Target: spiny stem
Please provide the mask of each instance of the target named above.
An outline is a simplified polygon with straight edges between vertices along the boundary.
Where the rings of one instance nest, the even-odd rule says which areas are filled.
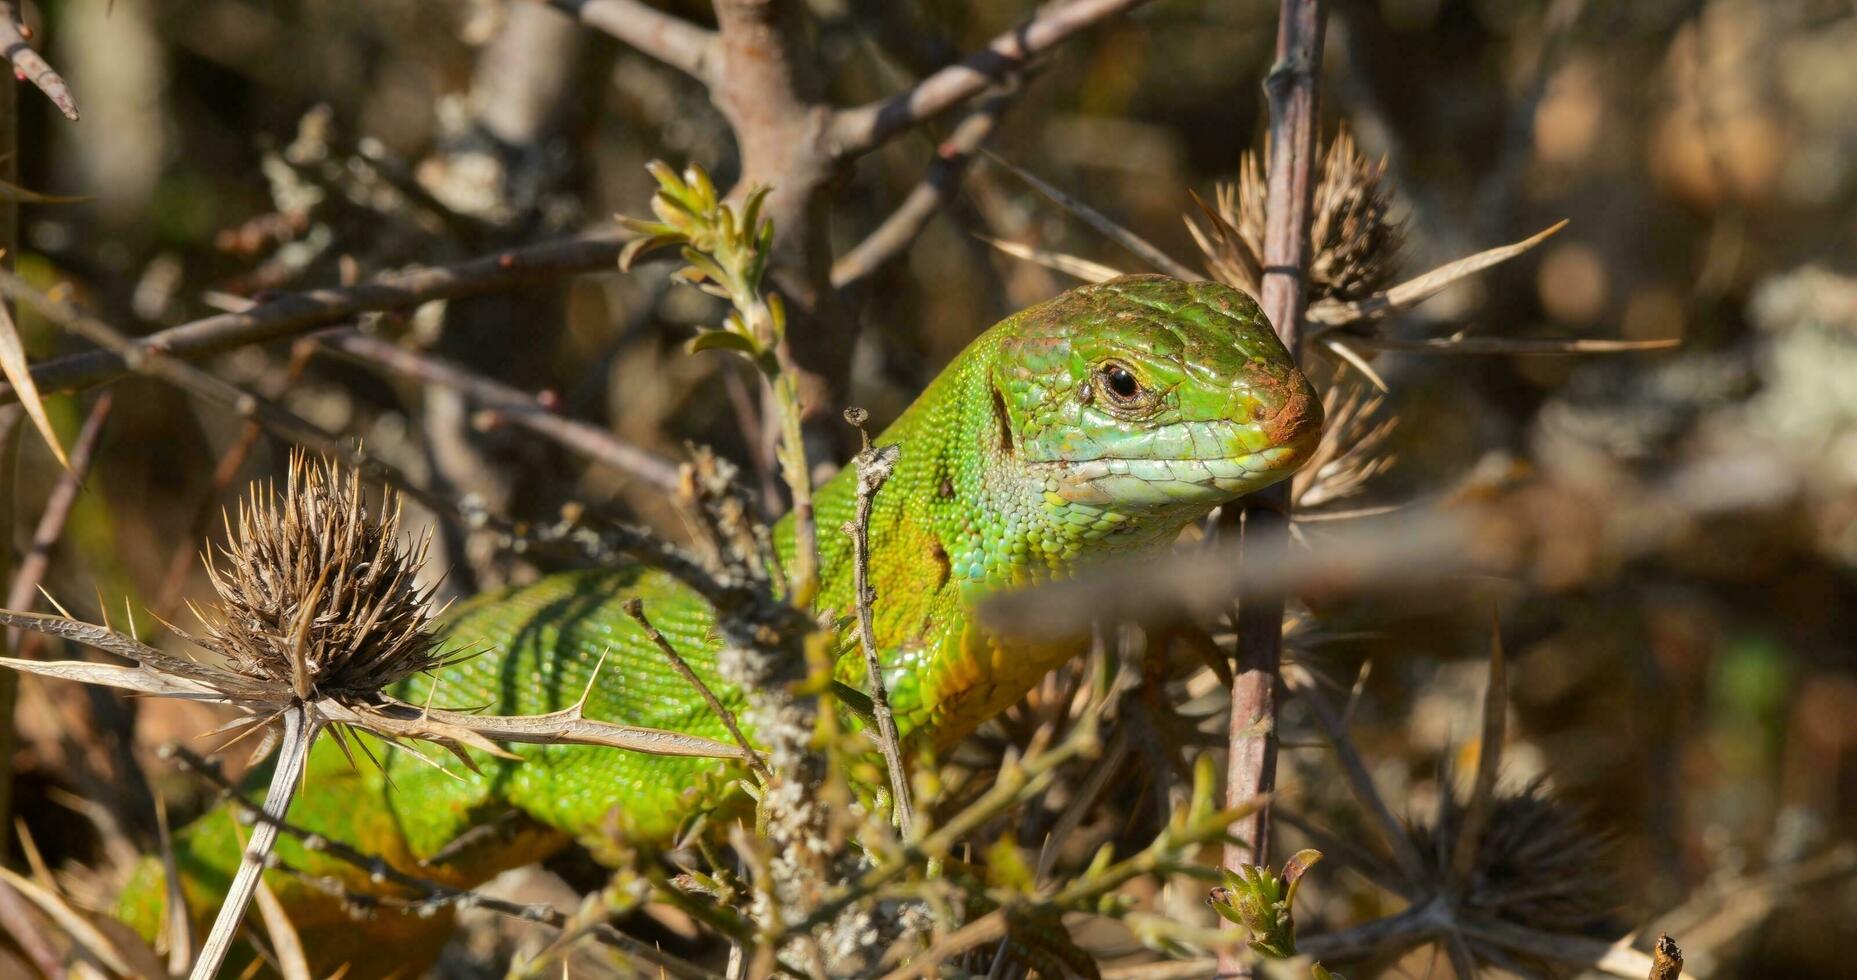
[[[276,766],[263,808],[266,819],[257,822],[241,858],[241,863],[190,976],[190,980],[212,980],[218,973],[255,892],[279,833],[279,827],[302,780],[310,747],[317,733],[304,707],[299,704],[285,711],[281,718],[284,730]]]

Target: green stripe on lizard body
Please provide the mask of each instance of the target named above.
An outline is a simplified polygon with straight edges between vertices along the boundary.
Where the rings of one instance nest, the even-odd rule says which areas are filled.
[[[985,634],[968,615],[974,598],[989,591],[1068,576],[1090,561],[1164,549],[1185,525],[1213,507],[1291,474],[1313,449],[1322,421],[1319,401],[1250,298],[1223,286],[1141,275],[1079,288],[1008,318],[976,338],[877,441],[902,446],[896,472],[876,498],[869,528],[875,625],[887,686],[904,732],[923,732],[945,746],[1007,707],[1080,648],[1079,641],[1025,645]],[[506,714],[544,713],[586,699],[587,716],[728,740],[721,724],[622,609],[628,598],[640,597],[650,618],[724,702],[739,707],[743,696],[718,677],[710,613],[704,602],[659,572],[629,568],[556,574],[530,586],[475,598],[447,617],[448,641],[483,653],[428,678],[413,678],[403,697]],[[567,837],[604,833],[615,813],[629,832],[661,839],[692,814],[728,801],[735,762],[657,757],[592,746],[517,746],[521,764],[480,758],[482,772],[440,771],[399,751],[385,756],[386,771],[347,772],[333,744],[316,749],[317,778],[292,807],[292,821],[396,861],[445,853],[462,834],[514,811]],[[852,516],[854,477],[844,472],[815,494],[822,575],[819,607],[851,614],[849,543],[836,529]],[[528,860],[552,846],[546,833],[476,846],[442,870],[463,884]],[[209,878],[235,859],[222,835],[192,829],[179,840],[190,871]],[[124,906],[145,929],[157,919],[161,891],[143,881]],[[315,901],[301,886],[281,877],[273,883],[287,903]],[[840,660],[839,679],[865,687],[861,657]],[[784,520],[776,529],[776,546],[790,553],[792,530]],[[345,936],[325,947],[340,956]]]

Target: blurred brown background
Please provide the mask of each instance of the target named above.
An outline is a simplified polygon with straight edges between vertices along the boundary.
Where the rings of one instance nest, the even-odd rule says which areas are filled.
[[[1441,756],[1469,770],[1493,600],[1515,672],[1507,782],[1544,774],[1612,840],[1621,931],[1716,889],[1746,906],[1686,937],[1717,976],[1846,977],[1857,940],[1857,888],[1846,875],[1808,887],[1755,888],[1748,877],[1820,855],[1857,832],[1857,203],[1857,9],[1849,0],[1334,0],[1327,49],[1324,131],[1346,124],[1369,157],[1386,157],[1409,240],[1399,266],[1407,274],[1571,220],[1536,252],[1459,285],[1384,328],[1393,337],[1684,338],[1677,352],[1576,357],[1381,355],[1396,462],[1351,507],[1482,492],[1511,494],[1554,527],[1530,587],[1452,588],[1324,610],[1293,653],[1342,677],[1375,663],[1354,722],[1383,790],[1414,814],[1436,805]],[[537,5],[431,1],[59,0],[25,7],[85,111],[76,125],[22,87],[16,160],[22,187],[91,200],[21,208],[17,270],[42,289],[64,283],[113,322],[149,330],[203,316],[219,299],[332,284],[593,227],[645,206],[648,159],[701,162],[727,184],[740,171],[728,127],[695,81]],[[1259,143],[1276,4],[1164,0],[1077,37],[1029,81],[993,134],[994,151],[1085,200],[1195,268],[1201,263],[1181,219]],[[716,310],[656,266],[363,323],[532,391],[553,390],[565,411],[668,454],[692,438],[752,458],[731,401],[733,362],[681,349]],[[908,253],[847,294],[859,328],[846,400],[891,418],[963,343],[1002,315],[1072,284],[1064,276],[994,251],[975,234],[1081,255],[1133,272],[1141,263],[983,160]],[[213,473],[242,424],[148,379],[114,384],[116,408],[44,585],[82,619],[122,606],[157,607],[174,553],[217,523]],[[540,519],[571,498],[610,504],[677,531],[653,492],[533,438],[474,426],[468,403],[322,356],[291,383],[288,342],[225,356],[211,366],[434,482]],[[185,708],[53,702],[29,683],[20,712],[15,804],[52,860],[95,861],[102,837],[70,820],[50,789],[110,794],[127,841],[149,840],[148,794],[128,773],[127,750],[181,811],[198,791],[147,750],[209,726]],[[812,0],[817,55],[838,103],[863,103],[905,85],[911,69],[874,40],[865,2]],[[897,138],[830,188],[833,251],[843,255],[910,191],[944,127]],[[909,38],[968,51],[1026,15],[1028,3],[923,0]],[[12,543],[22,548],[58,470],[30,429],[22,438]],[[449,536],[452,587],[470,589],[534,571]],[[1319,802],[1325,756],[1290,746],[1285,777]],[[81,347],[27,312],[20,323],[34,360]],[[284,447],[264,438],[230,485],[278,471]],[[93,395],[48,399],[68,444]],[[134,725],[132,747],[72,727]],[[708,5],[679,0],[664,7],[707,24]]]

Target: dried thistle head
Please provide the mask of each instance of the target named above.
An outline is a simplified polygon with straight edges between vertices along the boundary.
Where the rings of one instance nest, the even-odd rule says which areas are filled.
[[[1391,185],[1387,178],[1386,160],[1370,161],[1359,153],[1350,134],[1342,129],[1328,149],[1322,179],[1313,193],[1311,234],[1312,248],[1311,280],[1321,297],[1353,302],[1385,289],[1392,281],[1394,260],[1404,243],[1403,223],[1389,221]]]
[[[1602,922],[1615,910],[1618,892],[1617,883],[1606,871],[1611,839],[1590,827],[1583,809],[1555,798],[1539,778],[1518,792],[1494,794],[1477,842],[1471,874],[1461,901],[1463,910],[1549,932],[1578,934]],[[1411,829],[1419,853],[1435,864],[1441,881],[1453,861],[1451,850],[1459,839],[1465,811],[1462,801],[1447,793],[1435,823]]]
[[[1342,130],[1327,149],[1321,181],[1312,193],[1310,300],[1357,301],[1382,291],[1391,283],[1395,261],[1405,239],[1402,224],[1390,220],[1391,185],[1384,160],[1371,162],[1360,154],[1350,134]],[[1238,183],[1218,186],[1214,208],[1201,204],[1207,226],[1188,220],[1188,226],[1205,256],[1209,273],[1219,280],[1256,296],[1260,292],[1264,236],[1267,217],[1267,178],[1257,153],[1247,153],[1241,161]]]
[[[233,672],[267,685],[286,686],[299,700],[373,694],[410,675],[445,663],[433,630],[429,589],[422,590],[415,581],[429,551],[430,532],[408,546],[400,540],[400,501],[389,491],[384,493],[379,513],[369,513],[357,471],[342,472],[332,460],[314,461],[296,451],[291,458],[284,494],[256,485],[239,507],[236,530],[228,518],[228,539],[218,561],[208,552],[207,570],[219,597],[213,615],[202,615],[209,645],[224,655]]]
[[[87,661],[43,661],[0,658],[0,666],[45,676],[113,687],[148,695],[227,704],[240,713],[219,732],[273,732],[281,719],[286,735],[261,742],[259,756],[278,744],[304,746],[324,729],[344,729],[364,729],[393,744],[420,740],[438,745],[475,767],[466,749],[514,760],[498,743],[602,745],[651,754],[706,758],[738,758],[739,748],[705,737],[586,718],[582,701],[545,715],[505,716],[410,704],[386,690],[411,674],[443,667],[475,652],[442,649],[426,591],[414,582],[429,549],[430,534],[406,547],[399,536],[399,501],[388,492],[377,516],[367,509],[358,472],[343,472],[333,463],[293,454],[284,494],[255,486],[218,558],[207,557],[208,572],[220,597],[211,616],[194,609],[207,626],[207,635],[195,638],[169,626],[176,635],[225,659],[225,667],[170,655],[111,629],[58,616],[0,609],[0,624],[77,641],[133,662],[133,667]],[[669,561],[674,549],[659,551]]]

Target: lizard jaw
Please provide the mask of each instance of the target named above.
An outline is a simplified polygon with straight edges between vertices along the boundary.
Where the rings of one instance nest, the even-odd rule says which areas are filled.
[[[1083,504],[1143,507],[1200,504],[1209,507],[1269,485],[1294,473],[1305,457],[1302,447],[1289,444],[1227,457],[1164,459],[1107,457],[1081,462],[1055,464],[1057,469],[1055,492],[1067,502]]]

